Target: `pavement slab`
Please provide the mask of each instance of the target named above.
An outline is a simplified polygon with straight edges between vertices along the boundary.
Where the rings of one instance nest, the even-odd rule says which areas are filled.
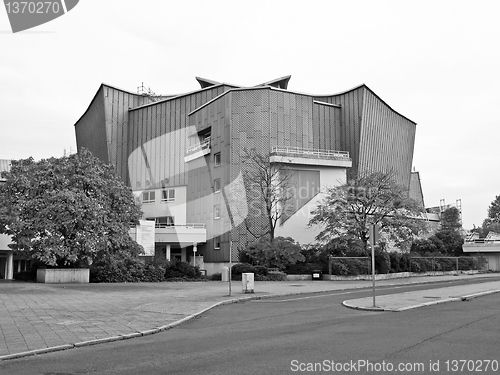
[[[220,304],[232,303],[250,299],[317,292],[334,291],[371,287],[371,281],[319,281],[255,282],[255,294],[244,294],[241,282],[231,282],[231,297],[228,282],[179,282],[100,284],[42,284],[18,282],[0,282],[0,361],[13,358],[105,342],[127,339],[166,330]],[[500,282],[486,282],[457,287],[439,288],[446,291],[429,290],[377,297],[377,311],[402,311],[406,308],[428,303],[441,303],[447,299],[460,298],[467,294],[482,293],[500,290]],[[453,280],[457,280],[457,276],[427,276],[377,281],[377,286],[419,284]],[[347,300],[345,306],[369,310],[372,299]],[[458,278],[476,279],[497,276],[493,274],[463,275]]]

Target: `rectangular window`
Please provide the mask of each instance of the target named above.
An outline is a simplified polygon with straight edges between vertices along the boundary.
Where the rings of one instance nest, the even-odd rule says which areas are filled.
[[[162,197],[161,201],[164,202],[174,202],[175,200],[175,189],[166,189],[162,190]]]
[[[214,180],[214,192],[216,193],[221,191],[221,183],[220,178]]]
[[[175,225],[175,221],[173,216],[166,216],[164,217],[158,217],[154,218],[155,222],[155,227],[158,228],[163,228],[173,226]]]
[[[214,236],[214,249],[218,250],[219,248],[220,250],[221,242],[221,238],[220,236],[216,236],[215,238]]]
[[[220,205],[215,205],[214,208],[214,217],[215,219],[219,219],[220,217]]]
[[[219,152],[214,154],[214,165],[217,167],[221,165],[221,153]]]
[[[155,191],[144,191],[142,197],[143,197],[142,201],[144,202],[142,203],[154,203],[155,201]]]

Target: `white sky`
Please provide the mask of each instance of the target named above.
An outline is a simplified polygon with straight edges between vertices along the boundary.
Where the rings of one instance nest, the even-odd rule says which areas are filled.
[[[500,192],[499,151],[500,11],[500,1],[377,0],[283,1],[252,1],[82,0],[69,13],[51,22],[21,33],[12,34],[6,12],[0,7],[0,159],[60,157],[67,150],[76,148],[73,125],[84,112],[102,82],[135,92],[142,82],[158,94],[175,94],[199,89],[195,76],[241,85],[254,85],[291,73],[288,89],[313,94],[333,94],[365,83],[394,109],[418,124],[413,164],[421,176],[426,206],[437,206],[442,198],[449,204],[462,199],[464,226],[480,225],[487,214],[487,207]]]

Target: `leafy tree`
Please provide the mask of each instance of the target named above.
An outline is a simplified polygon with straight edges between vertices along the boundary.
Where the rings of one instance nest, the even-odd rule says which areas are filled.
[[[488,217],[483,221],[482,230],[482,237],[486,237],[486,236],[490,231],[500,233],[500,195],[497,195],[490,205],[488,209]]]
[[[250,245],[244,250],[240,252],[240,261],[244,263],[248,263],[255,266],[265,266],[269,268],[278,268],[279,270],[283,270],[292,265],[305,260],[304,256],[301,252],[301,248],[299,244],[295,243],[292,238],[276,237],[273,242],[264,237],[258,241]]]
[[[443,212],[441,216],[441,228],[444,230],[450,230],[452,231],[459,230],[462,228],[460,211],[455,207],[450,207],[443,211]]]
[[[410,242],[420,232],[425,229],[425,223],[421,218],[422,209],[417,202],[409,198],[407,189],[396,184],[393,173],[376,173],[359,173],[357,177],[341,186],[329,188],[326,197],[318,208],[313,211],[313,215],[309,223],[310,226],[318,225],[322,228],[316,239],[323,243],[328,243],[333,237],[345,236],[357,238],[362,242],[364,253],[368,254],[369,224],[378,224],[387,237],[400,246]]]
[[[0,188],[0,232],[12,236],[13,244],[9,245],[13,250],[28,253],[43,264],[53,266],[65,266],[88,267],[99,257],[109,256],[123,252],[129,252],[131,256],[136,256],[142,249],[128,234],[130,226],[137,224],[141,214],[140,208],[136,205],[132,192],[118,177],[111,166],[105,165],[86,150],[82,150],[77,154],[67,157],[46,159],[36,162],[31,158],[13,161],[10,172],[1,173],[7,182]]]
[[[268,237],[271,242],[274,241],[276,228],[287,209],[287,202],[292,198],[289,193],[291,173],[283,164],[275,163],[271,163],[269,155],[260,154],[256,149],[244,149],[244,157],[243,162],[245,166],[243,173],[245,184],[251,200],[250,205],[250,211],[245,221],[246,228],[255,238]],[[264,216],[265,220],[263,224],[254,218],[259,218]]]

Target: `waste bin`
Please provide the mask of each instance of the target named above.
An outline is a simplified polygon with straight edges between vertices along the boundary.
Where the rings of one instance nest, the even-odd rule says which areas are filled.
[[[312,280],[322,280],[322,274],[321,270],[313,270],[312,273]]]

